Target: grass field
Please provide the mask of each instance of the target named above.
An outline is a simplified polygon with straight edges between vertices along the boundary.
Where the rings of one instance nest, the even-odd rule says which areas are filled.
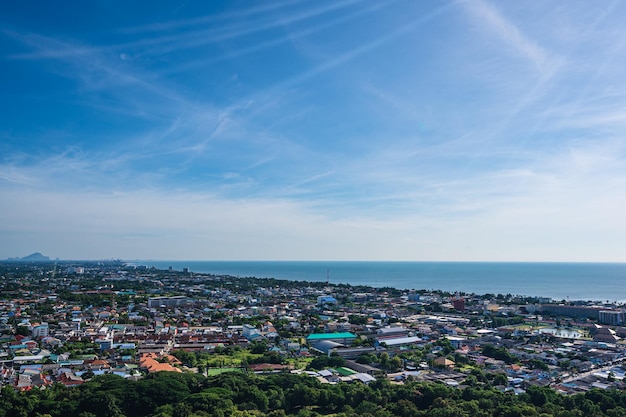
[[[234,368],[230,367],[232,368],[211,368],[206,371],[207,376],[213,376],[229,372],[242,372],[244,371],[240,368]]]

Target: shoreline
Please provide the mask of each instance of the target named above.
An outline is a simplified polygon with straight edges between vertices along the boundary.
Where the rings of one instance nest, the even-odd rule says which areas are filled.
[[[189,272],[240,277],[273,278],[297,281],[324,282],[328,279],[332,284],[364,285],[375,288],[388,286],[402,290],[424,290],[481,294],[508,294],[560,301],[606,301],[617,304],[626,303],[626,290],[621,287],[622,277],[626,277],[626,264],[614,263],[550,263],[420,262],[342,261],[140,261],[128,262],[128,264],[153,266],[161,270],[189,268]]]

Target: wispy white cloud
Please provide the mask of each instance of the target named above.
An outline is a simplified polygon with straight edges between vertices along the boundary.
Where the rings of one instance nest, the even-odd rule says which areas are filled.
[[[182,154],[190,162],[202,155],[207,149],[207,144],[223,133],[226,125],[231,129],[239,124],[232,115],[246,105],[245,99],[241,105],[230,105],[222,109],[183,92],[167,81],[151,77],[144,69],[128,64],[121,64],[117,57],[96,47],[91,47],[42,35],[12,31],[11,36],[23,44],[34,49],[40,58],[52,59],[63,64],[59,69],[63,76],[79,83],[79,101],[83,105],[131,117],[137,117],[157,121],[155,127],[145,131],[124,133],[107,147],[105,140],[100,146],[101,150],[91,152],[83,158],[71,157],[66,153],[57,157],[64,162],[58,165],[48,157],[44,159],[49,166],[60,166],[59,170],[41,171],[42,176],[49,177],[55,173],[72,169],[77,172],[91,170],[77,182],[85,182],[86,177],[96,179],[103,168],[112,166],[113,161],[119,170],[113,177],[129,176],[132,164],[171,154]],[[78,53],[54,54],[56,50],[66,51],[76,50]],[[111,99],[103,99],[99,92],[105,92]],[[111,177],[111,169],[105,173]]]
[[[85,38],[12,29],[8,34],[30,53],[9,56],[6,64],[61,75],[73,90],[61,92],[54,103],[71,102],[75,107],[65,110],[68,124],[47,120],[48,125],[2,140],[0,163],[0,233],[13,243],[0,247],[0,257],[31,252],[35,240],[52,256],[81,257],[304,259],[618,260],[626,231],[621,212],[626,200],[618,191],[626,186],[626,146],[623,139],[625,96],[619,80],[624,34],[608,13],[597,27],[579,33],[554,37],[548,25],[529,25],[529,13],[503,3],[467,2],[458,21],[458,2],[413,7],[401,2],[309,4],[288,1],[218,16],[136,26],[135,30],[116,32],[116,41],[91,44]],[[419,40],[420,55],[407,60],[406,45]],[[613,47],[601,48],[611,39],[598,30],[610,22]],[[72,254],[55,253],[61,234]],[[246,69],[246,57],[259,52],[259,60]],[[75,118],[74,108],[93,109]],[[93,119],[98,124],[84,128],[79,125]],[[572,17],[573,27],[588,27]],[[348,22],[353,33],[338,30]],[[467,22],[485,31],[467,30]],[[574,248],[576,239],[590,242]],[[18,146],[36,137],[28,148]],[[220,51],[214,44],[233,46]],[[279,49],[282,61],[273,61]],[[194,71],[209,62],[206,71]]]
[[[178,35],[168,35],[155,38],[153,37],[131,43],[123,46],[124,48],[133,47],[144,44],[154,47],[154,45],[164,45],[168,47],[174,46],[179,49],[183,48],[187,49],[200,47],[209,44],[235,39],[273,29],[282,27],[288,24],[293,24],[311,19],[354,5],[359,0],[342,0],[344,1],[335,2],[313,8],[298,9],[288,14],[281,16],[272,15],[264,20],[255,20],[253,23],[237,21],[233,26],[219,27],[217,31],[212,29],[206,30],[200,30],[188,32]]]
[[[289,1],[278,1],[264,4],[254,7],[246,8],[215,14],[178,20],[171,20],[163,22],[140,25],[120,29],[119,31],[123,33],[154,32],[170,31],[174,29],[178,29],[199,26],[204,26],[211,23],[219,22],[225,20],[244,20],[255,16],[259,14],[264,14],[270,12],[276,12],[295,5],[302,5],[302,0],[291,0]]]
[[[5,220],[2,227],[3,236],[15,237],[12,250],[25,253],[32,249],[31,233],[46,231],[45,236],[37,240],[37,247],[53,256],[191,259],[363,259],[512,260],[620,260],[619,248],[614,245],[618,235],[626,232],[624,223],[608,225],[602,218],[619,218],[626,197],[604,190],[625,180],[623,176],[595,191],[596,182],[568,183],[573,178],[561,177],[567,187],[554,181],[551,175],[569,175],[564,163],[558,167],[563,172],[511,171],[439,185],[449,199],[439,211],[414,210],[378,218],[365,211],[352,211],[341,217],[320,213],[313,200],[296,202],[289,199],[273,199],[252,198],[224,199],[206,192],[196,193],[158,190],[116,193],[85,192],[81,193],[14,191],[1,190],[0,214]],[[63,235],[70,240],[93,242],[73,249],[71,254],[61,253],[54,237]],[[555,244],[558,234],[574,239],[588,239],[595,245],[575,248]],[[506,193],[506,183],[515,187],[518,182],[527,183],[522,192]],[[594,197],[582,202],[578,193]],[[419,199],[417,194],[413,207],[418,207]],[[400,200],[406,202],[406,195],[400,195]]]
[[[64,58],[90,55],[95,51],[119,56],[123,54],[127,59],[135,58],[147,54],[154,56],[169,54],[174,51],[197,48],[250,36],[255,34],[314,19],[358,4],[358,0],[345,0],[314,7],[297,7],[284,14],[278,13],[271,13],[259,18],[254,16],[259,12],[267,12],[281,8],[279,5],[264,7],[247,11],[228,13],[224,15],[228,19],[212,16],[188,19],[180,21],[128,28],[123,32],[132,33],[152,32],[157,34],[121,43],[87,47],[79,45],[69,48],[59,45],[54,48],[41,49],[30,52],[11,55],[12,59],[31,59]],[[190,28],[173,33],[169,30],[174,27]],[[264,48],[275,44],[271,42],[267,45],[254,46],[251,50]],[[208,25],[214,20],[220,20],[218,25]],[[312,29],[312,33],[326,26],[321,24],[319,28]],[[245,18],[255,18],[251,22]],[[279,39],[276,43],[283,43]],[[206,29],[207,25],[212,27]]]
[[[291,31],[269,40],[253,43],[249,46],[224,52],[218,55],[200,59],[194,60],[176,65],[161,73],[166,74],[177,73],[227,60],[237,58],[271,48],[290,43],[296,43],[299,39],[311,36],[317,33],[338,25],[346,24],[350,21],[367,14],[375,12],[386,6],[386,2],[376,2],[368,6],[357,9],[352,13],[329,19],[324,19],[321,23]],[[300,19],[292,17],[279,22],[286,28],[295,23],[299,23]]]
[[[196,107],[193,102],[163,82],[150,82],[151,77],[140,69],[120,63],[117,55],[103,52],[100,48],[33,33],[13,31],[4,31],[15,40],[33,49],[33,58],[40,59],[50,59],[69,64],[69,68],[58,69],[65,77],[81,82],[83,87],[87,90],[101,90],[109,92],[117,92],[117,99],[124,99],[129,88],[137,88],[144,92],[160,99],[166,99],[172,102],[191,108]],[[61,54],[56,54],[56,50],[66,52]],[[145,100],[143,104],[147,104],[150,100]]]
[[[453,3],[447,3],[423,14],[414,19],[412,19],[407,23],[402,24],[386,33],[384,33],[374,39],[361,44],[354,48],[340,53],[334,53],[332,58],[321,62],[304,72],[284,81],[280,86],[287,86],[299,83],[316,75],[330,71],[364,54],[382,46],[391,41],[399,37],[407,34],[415,30],[422,25],[440,15],[453,7]]]
[[[35,183],[35,179],[26,174],[24,171],[13,166],[6,164],[0,164],[0,181],[3,181],[13,185],[32,185]]]
[[[486,0],[479,0],[463,3],[468,11],[479,20],[480,24],[484,24],[486,28],[490,30],[497,36],[494,40],[505,42],[509,46],[515,51],[528,60],[540,73],[553,71],[554,61],[554,56],[543,47],[536,42],[532,40],[524,33],[511,21],[505,17],[492,5]]]

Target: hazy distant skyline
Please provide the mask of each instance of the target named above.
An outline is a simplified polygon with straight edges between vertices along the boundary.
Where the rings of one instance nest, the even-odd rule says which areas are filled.
[[[69,4],[6,2],[0,4],[1,97],[0,128],[0,259],[38,252],[63,259],[331,260],[504,261],[626,261],[626,5],[620,2],[401,1],[285,1],[269,2],[73,2]]]

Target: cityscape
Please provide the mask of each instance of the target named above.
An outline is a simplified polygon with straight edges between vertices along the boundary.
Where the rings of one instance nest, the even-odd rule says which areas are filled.
[[[626,2],[571,0],[566,2],[346,0],[135,1],[0,2],[0,334],[0,417],[626,417],[626,83]]]
[[[498,294],[485,295],[403,290],[339,284],[219,276],[130,265],[120,261],[80,262],[49,261],[39,262],[17,260],[3,263],[0,305],[2,384],[23,391],[59,383],[69,386],[82,384],[101,374],[113,374],[134,380],[159,371],[198,373],[207,376],[226,372],[302,374],[324,383],[369,383],[381,378],[400,385],[404,381],[437,381],[460,389],[480,383],[520,394],[532,386],[549,387],[567,396],[595,389],[622,388],[624,373],[622,362],[626,356],[624,306],[579,300],[564,304],[549,299]]]

